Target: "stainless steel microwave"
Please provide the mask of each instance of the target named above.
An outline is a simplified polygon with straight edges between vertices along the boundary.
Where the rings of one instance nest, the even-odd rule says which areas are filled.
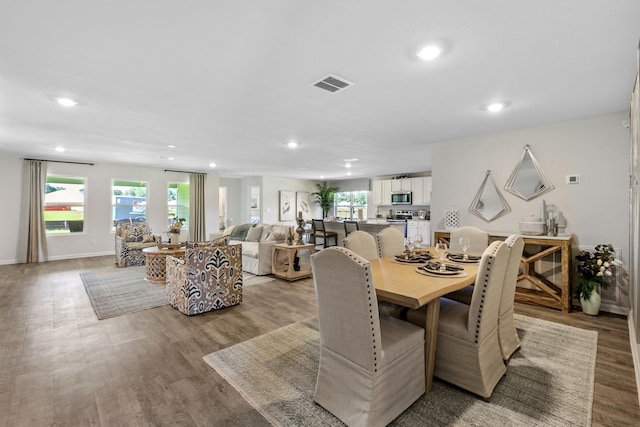
[[[412,193],[410,192],[393,192],[391,195],[391,204],[394,205],[411,205],[412,203]]]

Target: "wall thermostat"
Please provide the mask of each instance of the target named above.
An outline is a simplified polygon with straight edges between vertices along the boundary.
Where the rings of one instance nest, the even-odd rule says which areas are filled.
[[[566,183],[569,184],[579,184],[580,182],[580,175],[566,175]]]

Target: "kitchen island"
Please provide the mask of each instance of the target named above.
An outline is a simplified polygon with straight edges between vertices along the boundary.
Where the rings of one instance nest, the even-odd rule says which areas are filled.
[[[406,221],[394,222],[389,222],[384,219],[369,219],[366,221],[359,222],[359,229],[363,231],[367,232],[375,237],[382,229],[389,227],[397,229],[405,236]],[[333,231],[338,233],[338,245],[343,246],[343,240],[345,237],[344,225],[342,221],[325,221],[325,229],[328,231]]]

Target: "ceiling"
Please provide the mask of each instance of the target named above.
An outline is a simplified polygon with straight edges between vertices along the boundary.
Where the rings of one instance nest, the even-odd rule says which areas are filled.
[[[310,179],[347,179],[344,159],[354,158],[351,178],[431,171],[431,143],[467,136],[516,129],[628,110],[636,69],[640,8],[638,0],[545,0],[537,1],[475,0],[350,0],[258,0],[236,1],[114,0],[101,2],[81,0],[4,1],[0,9],[0,151],[44,159],[120,163],[189,171],[210,171],[209,162],[223,177],[270,176]],[[446,45],[445,55],[433,62],[419,61],[413,52],[424,43],[437,40]],[[331,94],[312,85],[332,73],[354,83],[353,87]],[[480,107],[493,100],[507,100],[511,105],[499,114],[488,113]],[[65,108],[53,101],[59,95],[79,100],[80,106]],[[285,146],[293,139],[300,144],[294,151]],[[67,149],[62,154],[53,150],[57,145]]]

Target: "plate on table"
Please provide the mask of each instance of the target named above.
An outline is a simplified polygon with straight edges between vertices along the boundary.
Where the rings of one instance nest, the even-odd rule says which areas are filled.
[[[422,264],[427,262],[430,258],[419,255],[414,255],[410,258],[409,258],[404,254],[398,254],[400,255],[396,255],[391,259],[394,261],[399,263],[408,264]]]
[[[468,255],[468,259],[464,261],[464,255],[460,253],[447,253],[447,259],[448,259],[453,262],[460,263],[477,263],[481,260],[481,256],[472,255]]]
[[[417,269],[419,273],[428,273],[432,275],[441,276],[455,276],[460,277],[461,274],[467,275],[466,274],[463,267],[458,266],[449,264],[445,264],[446,268],[445,272],[440,270],[441,262],[428,262],[427,264]]]

